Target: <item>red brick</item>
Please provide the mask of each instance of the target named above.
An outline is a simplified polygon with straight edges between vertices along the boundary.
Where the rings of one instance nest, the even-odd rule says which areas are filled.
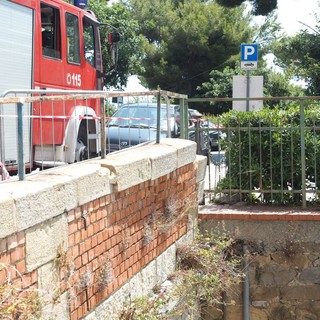
[[[76,235],[73,234],[69,235],[68,239],[68,243],[69,247],[75,245],[75,236]]]
[[[33,283],[34,284],[32,277],[32,273],[28,273],[30,274],[25,274],[23,277],[23,287],[26,288],[30,287]]]
[[[83,241],[79,243],[79,250],[80,254],[81,254],[87,251],[86,249],[85,242],[86,241]]]
[[[78,225],[77,221],[72,221],[74,222],[70,222],[68,226],[68,230],[69,234],[71,234],[75,233],[78,229]]]
[[[7,243],[6,238],[2,239],[0,241],[0,254],[7,251]]]
[[[96,222],[93,224],[94,234],[96,234],[102,230],[103,228],[103,221],[100,221]]]
[[[24,260],[20,260],[22,261],[17,262],[15,266],[15,267],[20,274],[24,274],[26,271],[26,261]]]
[[[87,203],[87,207],[88,213],[92,214],[91,213],[95,210],[94,209],[93,201],[89,201],[91,202]]]
[[[12,250],[17,247],[17,239],[16,234],[14,234],[8,237],[7,238],[7,246],[8,250]]]
[[[81,266],[85,266],[89,261],[89,257],[87,252],[84,252],[81,256]]]
[[[88,255],[89,261],[92,261],[96,256],[95,257],[95,253],[94,249],[92,249],[88,251]]]
[[[77,231],[74,235],[74,244],[78,244],[80,243],[82,238],[81,235],[81,231]]]
[[[83,228],[80,230],[78,231],[81,231],[81,239],[84,240],[88,238],[88,233],[87,229]]]
[[[71,313],[70,318],[70,320],[78,320],[77,310],[75,310]]]
[[[19,245],[24,245],[26,241],[25,237],[25,233],[26,232],[23,231],[19,232],[16,234],[17,238],[18,245],[21,246]]]
[[[2,268],[4,269],[0,269],[0,284],[4,284],[7,280],[8,278],[8,274],[6,270],[7,269]]]
[[[82,209],[83,208],[79,207],[75,209],[75,220],[77,220],[81,219],[82,213]]]
[[[11,252],[10,255],[11,264],[15,264],[16,262],[20,260],[25,259],[25,248],[23,246],[19,246],[21,247],[18,247]]]
[[[100,199],[95,199],[93,203],[93,208],[94,210],[98,210],[100,206]]]
[[[0,256],[0,262],[6,265],[10,265],[11,260],[10,259],[10,253],[7,252],[3,254]]]
[[[75,266],[76,270],[80,269],[82,265],[81,258],[81,256],[79,256],[75,258],[74,261]]]
[[[36,270],[31,273],[31,278],[32,284],[36,284],[38,281],[38,275]]]
[[[91,247],[93,248],[98,245],[98,235],[95,233],[94,233],[91,239]]]

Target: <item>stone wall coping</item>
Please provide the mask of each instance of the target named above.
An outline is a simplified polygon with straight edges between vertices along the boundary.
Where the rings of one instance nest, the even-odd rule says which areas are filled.
[[[296,221],[316,221],[320,220],[320,213],[319,208],[312,208],[304,209],[301,207],[286,207],[282,206],[260,205],[256,205],[254,204],[250,205],[240,202],[233,205],[208,204],[199,206],[199,219],[226,220],[273,220]]]
[[[15,232],[21,231],[62,214],[67,211],[107,194],[120,191],[148,180],[163,176],[183,166],[194,162],[196,158],[196,142],[182,139],[163,139],[159,144],[153,143],[121,152],[110,154],[104,159],[93,159],[70,165],[46,170],[35,174],[27,175],[25,181],[8,181],[0,183],[0,226],[0,238],[3,238]]]

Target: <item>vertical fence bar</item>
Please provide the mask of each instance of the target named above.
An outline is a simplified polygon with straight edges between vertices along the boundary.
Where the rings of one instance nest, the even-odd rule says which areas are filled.
[[[188,139],[188,107],[183,98],[180,98],[179,100],[180,112],[180,137],[183,139]]]
[[[263,173],[263,169],[262,171],[263,166],[263,162],[262,147],[262,132],[261,123],[261,119],[259,119],[259,186],[260,194],[262,202],[263,202],[264,198],[263,189],[263,178],[262,180]]]
[[[19,102],[18,104],[17,102],[17,116],[18,114],[17,122],[17,126],[18,142],[17,140],[18,146],[18,172],[19,180],[21,181],[25,179],[25,168],[24,159],[23,140],[23,103]]]
[[[284,131],[283,123],[283,119],[281,116],[280,123],[280,169],[281,175],[280,179],[281,183],[280,189],[281,195],[281,199],[282,203],[284,199],[284,191],[283,186],[284,182],[283,178],[284,173],[283,164],[283,129]]]
[[[306,208],[306,171],[305,173],[306,167],[306,161],[305,157],[306,153],[305,146],[305,123],[304,108],[304,104],[303,100],[300,100],[300,134],[301,154],[301,184],[302,198],[302,202],[303,208]]]
[[[160,125],[161,109],[161,93],[160,90],[157,96],[157,126],[156,143],[159,144],[160,142]]]
[[[238,119],[238,140],[239,150],[238,154],[239,164],[239,183],[240,201],[244,200],[243,199],[242,188],[242,174],[241,159],[242,155],[241,144],[241,129],[240,124]]]
[[[101,158],[104,159],[106,158],[106,117],[105,102],[107,98],[107,97],[105,98],[101,98],[100,100],[101,114],[100,118],[101,126],[100,124],[101,136],[101,142],[100,140],[101,148]]]
[[[313,136],[314,154],[314,164],[313,162],[314,168],[314,192],[313,194],[316,199],[318,198],[317,191],[317,161],[318,149],[318,145],[316,142],[316,137],[317,133],[316,131],[316,127],[315,116],[313,119]]]
[[[249,184],[250,198],[252,195],[252,188],[253,190],[252,183],[252,155],[251,150],[252,146],[251,141],[251,132],[250,121],[249,119],[248,126],[248,135],[249,143],[248,141],[249,147],[249,169]]]
[[[296,126],[294,126],[294,124],[291,119],[291,126],[290,124],[291,132],[291,164],[290,162],[291,168],[291,181],[292,195],[291,195],[293,200],[294,198],[294,192],[296,185],[295,187],[294,176],[294,169],[295,171],[294,164],[294,134],[293,130],[296,130]]]
[[[269,115],[269,138],[270,152],[269,157],[270,155],[270,198],[271,204],[273,201],[273,164],[272,147],[272,120]]]

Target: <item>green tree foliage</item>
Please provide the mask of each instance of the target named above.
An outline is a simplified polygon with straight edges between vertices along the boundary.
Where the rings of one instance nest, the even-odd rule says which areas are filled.
[[[147,0],[143,1],[137,0],[129,0],[128,3],[133,19],[137,21],[139,26],[139,31],[147,40],[144,45],[145,55],[142,62],[144,68],[141,74],[146,85],[152,89],[159,87],[162,89],[184,93],[194,97],[197,87],[209,79],[210,70],[222,68],[239,54],[240,44],[252,38],[252,29],[249,25],[251,17],[242,15],[244,7],[230,8],[225,8],[212,1],[192,0],[188,1],[168,0]]]
[[[320,80],[319,76],[320,70],[320,41],[319,43],[320,35],[318,34],[313,34],[303,31],[291,37],[285,37],[279,41],[274,43],[272,49],[277,59],[277,63],[282,67],[293,77],[304,80],[307,85],[306,93],[309,95],[320,95]]]
[[[278,8],[277,7],[278,0],[250,0],[250,4],[251,3],[253,8],[252,13],[255,15],[263,15],[263,16],[267,15],[273,11],[273,10]],[[216,0],[217,3],[226,7],[235,7],[241,5],[246,0]]]
[[[211,71],[209,81],[204,83],[198,87],[198,94],[200,97],[217,98],[232,98],[233,82],[233,76],[238,75],[245,75],[244,71],[240,69],[240,65],[239,61],[233,67],[227,66],[222,71],[216,70]],[[296,85],[290,83],[290,78],[286,75],[284,73],[278,72],[266,67],[266,62],[260,61],[262,65],[257,71],[251,73],[252,76],[257,75],[262,75],[264,79],[264,91],[263,93],[264,97],[281,97],[302,95],[303,91],[300,86]],[[201,111],[206,113],[217,114],[231,110],[232,106],[232,102],[211,102],[211,104],[203,105]],[[278,101],[267,101],[263,104],[270,107],[281,104],[282,103]]]

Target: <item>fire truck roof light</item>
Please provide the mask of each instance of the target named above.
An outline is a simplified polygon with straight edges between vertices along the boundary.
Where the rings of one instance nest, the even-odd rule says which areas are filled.
[[[74,4],[75,6],[80,8],[82,9],[86,9],[87,7],[87,0],[74,0]]]

